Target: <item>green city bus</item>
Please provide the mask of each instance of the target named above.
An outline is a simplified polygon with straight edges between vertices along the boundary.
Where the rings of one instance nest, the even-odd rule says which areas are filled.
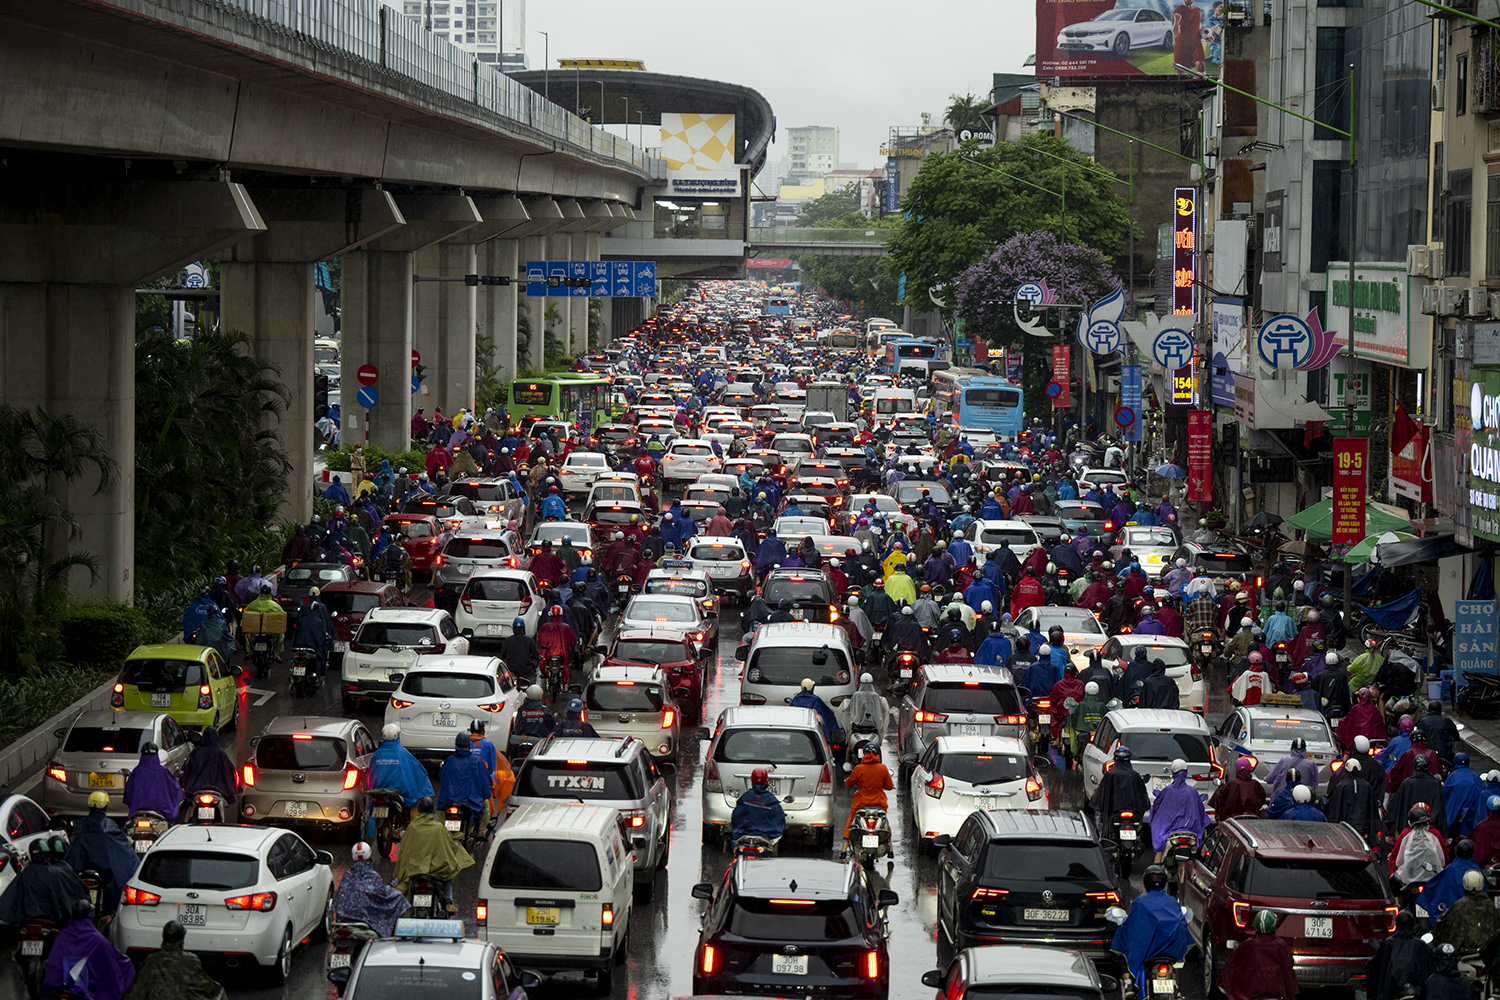
[[[509,412],[512,422],[528,415],[541,419],[564,420],[584,424],[590,432],[599,425],[609,421],[611,384],[609,380],[587,372],[563,372],[550,374],[534,379],[517,379],[511,383]]]

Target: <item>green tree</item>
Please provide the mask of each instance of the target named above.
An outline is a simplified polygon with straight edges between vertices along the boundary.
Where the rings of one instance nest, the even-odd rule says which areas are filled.
[[[501,367],[494,363],[495,349],[494,338],[485,333],[476,337],[475,388],[475,409],[481,413],[490,408],[498,408],[504,405],[508,398],[508,392],[504,382],[500,377]]]
[[[972,94],[962,95],[950,94],[949,103],[945,112],[944,121],[947,126],[955,130],[974,125],[982,126],[986,125],[982,112],[989,106],[987,102]]]
[[[854,190],[838,189],[805,203],[796,221],[797,227],[810,228],[823,228],[828,224],[852,213],[858,215],[859,204]]]
[[[280,447],[274,429],[291,397],[275,365],[256,355],[246,334],[233,332],[201,333],[190,342],[177,343],[166,333],[150,335],[136,344],[136,567],[141,586],[163,586],[210,570],[243,550],[260,548],[288,490],[289,460]]]
[[[1062,233],[1063,200],[1050,192],[1066,193],[1066,241],[1099,250],[1109,258],[1126,246],[1131,222],[1125,201],[1099,168],[1062,139],[1037,135],[985,149],[966,147],[960,152],[932,154],[926,157],[903,202],[904,220],[887,246],[894,272],[906,274],[906,302],[916,308],[930,308],[929,291],[947,285],[963,270],[990,252],[999,242],[1017,233],[1044,230]],[[951,309],[951,291],[945,291]]]

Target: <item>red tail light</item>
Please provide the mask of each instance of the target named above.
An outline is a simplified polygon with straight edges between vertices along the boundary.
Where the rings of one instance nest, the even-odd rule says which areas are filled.
[[[518,615],[525,615],[530,609],[532,605],[533,599],[531,596],[524,596],[521,601],[518,612]]]
[[[986,898],[1002,898],[1009,894],[1009,890],[1003,889],[981,888],[975,888],[971,893],[971,901]]]
[[[1098,904],[1119,905],[1121,901],[1121,896],[1119,892],[1115,891],[1093,891],[1084,893],[1086,901]]]
[[[661,724],[661,729],[670,729],[675,722],[676,710],[668,708],[664,711]]]
[[[878,951],[868,951],[865,957],[864,968],[864,975],[866,979],[875,980],[879,978],[880,972],[880,964]]]
[[[1171,973],[1171,965],[1163,963],[1156,966],[1156,976],[1159,978],[1163,978],[1168,977]]]
[[[717,955],[716,948],[711,945],[705,945],[703,949],[701,966],[703,974],[711,974],[716,971],[717,963]]]
[[[199,804],[207,806],[214,804],[215,796],[211,794],[201,794],[196,797]]]
[[[248,787],[255,787],[256,771],[254,764],[248,763],[242,767],[242,774],[243,784]]]
[[[476,903],[476,909],[475,913],[476,923],[482,925],[487,924],[488,907],[486,898],[479,898]]]
[[[353,765],[349,765],[346,769],[344,777],[344,782],[343,786],[345,790],[352,790],[356,785],[360,777],[360,773],[359,768]]]
[[[915,721],[922,723],[946,723],[948,718],[947,714],[941,714],[919,709],[915,714]]]
[[[1397,925],[1397,919],[1398,907],[1391,906],[1383,908],[1386,920],[1386,927],[1387,933],[1394,933]]]
[[[939,774],[934,774],[925,784],[926,795],[936,798],[941,798],[945,788],[945,783],[943,777]]]
[[[415,702],[399,699],[392,697],[390,700],[391,707],[398,709],[410,708]]]
[[[710,756],[708,760],[704,774],[704,786],[706,791],[722,793],[723,789],[716,761]]]
[[[1231,901],[1232,914],[1236,927],[1241,928],[1245,928],[1249,926],[1251,914],[1251,903],[1244,901]]]
[[[831,763],[825,763],[821,772],[816,793],[820,795],[827,794],[832,794],[833,773]]]
[[[1193,680],[1200,680],[1202,677],[1202,672],[1201,667],[1195,660],[1190,667],[1190,675]]]
[[[160,895],[132,886],[126,886],[123,902],[128,905],[156,906],[160,901]]]
[[[67,770],[55,762],[51,762],[46,769],[47,776],[52,779],[61,783],[66,783],[67,779]]]
[[[224,901],[226,908],[233,910],[271,911],[275,908],[277,900],[277,892],[259,892],[257,893],[244,895],[228,898]]]
[[[474,614],[470,597],[465,593],[460,600],[461,605],[466,614]]]
[[[114,707],[123,707],[123,695],[124,687],[123,683],[116,683],[113,687],[113,691],[111,697],[111,705]]]
[[[1030,801],[1036,801],[1041,797],[1042,787],[1039,781],[1034,777],[1028,777],[1025,783],[1025,790]]]

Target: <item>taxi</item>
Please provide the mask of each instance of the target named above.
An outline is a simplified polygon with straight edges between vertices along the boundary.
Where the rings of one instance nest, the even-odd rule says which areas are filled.
[[[215,648],[186,644],[153,644],[139,646],[125,659],[111,691],[111,709],[166,713],[185,729],[200,729],[212,724],[221,730],[236,723],[239,702],[237,680],[241,673],[241,667],[227,665]]]
[[[411,991],[414,983],[423,983],[423,992],[469,997],[473,1000],[526,1000],[528,991],[539,989],[542,979],[536,972],[517,969],[503,951],[491,942],[466,937],[463,920],[399,918],[394,937],[371,940],[367,924],[338,922],[332,926],[326,976],[340,995],[352,1000],[362,996],[385,997]]]
[[[1170,527],[1138,526],[1132,520],[1116,533],[1116,542],[1123,548],[1128,548],[1148,578],[1158,578],[1172,566],[1172,557],[1178,545],[1176,533]],[[1119,549],[1113,554],[1118,557]]]

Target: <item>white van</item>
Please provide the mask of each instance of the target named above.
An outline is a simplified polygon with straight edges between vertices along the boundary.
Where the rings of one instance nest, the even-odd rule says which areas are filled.
[[[480,875],[476,913],[479,937],[500,946],[516,966],[547,972],[583,969],[597,976],[597,991],[604,996],[612,991],[614,966],[624,963],[633,909],[633,848],[627,841],[620,812],[603,806],[553,802],[520,805],[495,832]]]

